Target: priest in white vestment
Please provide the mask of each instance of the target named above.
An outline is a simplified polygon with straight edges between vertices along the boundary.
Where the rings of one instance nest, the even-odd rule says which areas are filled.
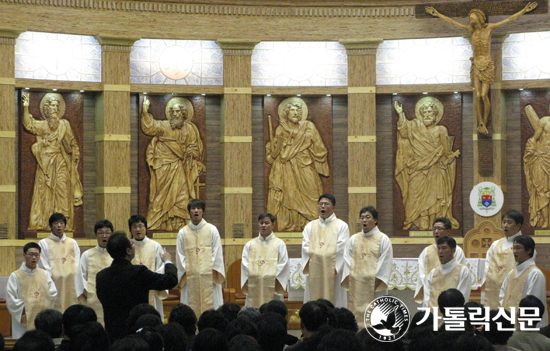
[[[146,218],[140,215],[132,215],[128,221],[129,228],[133,239],[132,240],[135,250],[135,255],[131,262],[133,265],[144,265],[151,271],[160,274],[165,274],[165,264],[161,257],[164,252],[164,250],[161,245],[157,242],[148,238],[146,234],[147,232],[148,224]],[[149,296],[149,303],[159,312],[160,316],[164,316],[162,300],[168,296],[168,291],[155,291],[151,290]]]
[[[424,288],[424,299],[421,307],[438,307],[438,297],[442,292],[452,288],[457,289],[462,293],[466,302],[470,299],[471,288],[474,278],[467,266],[460,263],[454,257],[456,250],[456,240],[448,236],[444,236],[439,238],[437,243],[438,247],[438,256],[440,261],[440,265],[432,269],[427,278]]]
[[[500,306],[499,299],[500,289],[504,280],[510,271],[514,269],[516,264],[512,249],[513,243],[516,238],[522,235],[521,228],[525,217],[519,211],[513,210],[509,210],[503,215],[501,224],[505,235],[504,238],[494,241],[487,252],[484,270],[481,280],[481,302],[486,307],[490,307],[491,310],[496,309]]]
[[[55,309],[63,313],[65,309],[74,304],[78,304],[75,279],[80,260],[81,253],[77,241],[66,236],[65,231],[67,220],[64,214],[59,213],[55,213],[50,216],[49,221],[50,227],[52,231],[51,235],[47,238],[40,240],[38,244],[41,248],[40,260],[38,266],[44,269],[50,274],[58,292]]]
[[[304,229],[302,247],[302,262],[303,272],[306,279],[304,295],[304,303],[321,298],[329,300],[337,307],[348,308],[348,292],[340,285],[343,277],[345,244],[349,238],[349,229],[347,224],[335,216],[334,211],[336,200],[332,194],[322,194],[319,199],[319,219],[309,222]]]
[[[222,285],[225,281],[225,271],[220,234],[215,226],[205,221],[203,217],[206,205],[202,200],[194,199],[189,202],[188,209],[192,221],[179,231],[177,238],[177,259],[178,279],[181,290],[181,302],[190,306],[198,317],[205,311],[209,309],[216,309],[223,304],[223,298]]]
[[[273,232],[275,217],[270,213],[263,213],[258,216],[260,233],[257,238],[250,240],[243,248],[241,267],[241,288],[246,297],[245,307],[258,307],[274,299],[284,301],[284,295],[289,279],[290,267],[286,245],[283,240],[277,238]]]
[[[427,276],[431,271],[434,268],[440,265],[440,262],[438,257],[437,242],[440,237],[445,236],[449,236],[452,228],[452,224],[450,220],[443,217],[439,217],[434,220],[433,227],[433,231],[434,243],[425,248],[421,253],[418,259],[418,277],[414,296],[417,303],[422,303],[424,298],[424,287]],[[457,245],[454,257],[458,263],[466,265],[465,255],[462,249]]]
[[[12,334],[11,337],[18,340],[27,330],[35,329],[34,324],[35,318],[38,313],[46,309],[50,309],[54,308],[57,294],[57,289],[49,273],[43,269],[38,267],[38,263],[41,255],[41,247],[37,244],[33,242],[27,244],[23,247],[24,259],[20,269],[12,273],[8,279],[6,294],[6,302],[7,308],[11,315]]]
[[[80,303],[92,308],[96,313],[98,322],[104,326],[104,321],[103,306],[97,297],[96,288],[96,276],[99,271],[110,266],[113,260],[106,249],[108,239],[115,229],[109,220],[99,220],[94,227],[94,231],[97,242],[96,246],[86,251],[82,255],[76,277],[76,291]]]
[[[534,260],[535,246],[535,242],[530,236],[522,235],[514,239],[513,247],[513,253],[516,263],[515,268],[509,272],[504,281],[500,290],[499,299],[500,306],[508,309],[511,307],[519,308],[520,300],[528,295],[533,295],[538,298],[546,305],[546,280],[544,275],[541,270],[537,267]],[[540,328],[548,326],[548,312],[546,307],[541,321],[536,326]]]
[[[390,239],[378,229],[378,212],[372,205],[359,210],[363,230],[359,233],[353,235],[347,242],[344,253],[344,265],[342,286],[349,291],[349,308],[354,314],[358,324],[362,326],[366,309],[375,297],[387,295],[393,262],[393,249]]]

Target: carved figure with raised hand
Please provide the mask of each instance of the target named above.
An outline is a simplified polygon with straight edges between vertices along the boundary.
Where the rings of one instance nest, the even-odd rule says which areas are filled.
[[[269,185],[267,211],[277,217],[278,231],[302,231],[306,224],[318,217],[317,199],[323,191],[320,175],[329,177],[328,152],[314,123],[308,120],[308,109],[306,104],[301,98],[293,97],[284,100],[278,107],[279,123],[273,134],[270,115],[269,120],[270,140],[266,146],[266,160],[271,166],[269,177]]]
[[[146,151],[146,159],[151,176],[149,202],[147,221],[151,230],[160,230],[177,231],[184,227],[190,220],[190,215],[187,209],[188,200],[199,197],[198,191],[195,187],[195,183],[205,167],[201,161],[203,157],[203,144],[197,127],[192,123],[193,113],[193,106],[188,99],[181,97],[175,97],[169,100],[165,109],[167,120],[155,120],[149,111],[150,101],[146,96],[143,101],[141,128],[146,135],[154,136]]]
[[[529,222],[532,227],[547,228],[550,226],[550,116],[539,118],[532,106],[528,105],[525,109],[528,119],[536,133],[527,141],[523,158],[527,189],[529,193],[529,209],[530,217]]]
[[[30,133],[36,136],[36,141],[32,146],[31,150],[37,162],[28,230],[50,230],[49,218],[52,213],[57,212],[65,214],[67,218],[66,230],[71,232],[74,228],[74,207],[82,205],[82,186],[78,172],[78,165],[80,157],[80,152],[78,144],[73,134],[69,121],[63,118],[65,111],[65,101],[59,93],[47,93],[40,102],[40,110],[43,120],[37,120],[29,112],[30,99],[28,95],[22,95],[23,113],[23,126]]]
[[[452,195],[455,184],[456,172],[456,159],[460,154],[459,150],[453,151],[454,137],[448,135],[447,127],[437,125],[443,116],[444,110],[443,103],[434,97],[424,97],[416,103],[416,118],[412,120],[407,120],[401,104],[395,100],[394,107],[399,116],[397,127],[397,147],[395,176],[402,193],[405,215],[403,229],[407,230],[414,225],[421,230],[429,230],[434,220],[439,217],[446,217],[451,221],[453,230],[460,227],[458,222],[452,215]]]
[[[494,81],[495,73],[495,68],[490,52],[492,31],[515,20],[524,14],[535,9],[539,5],[535,2],[530,2],[520,11],[502,21],[495,23],[487,23],[486,16],[483,11],[476,9],[472,9],[469,14],[469,24],[462,24],[440,13],[433,6],[427,6],[425,9],[427,13],[440,18],[446,22],[463,29],[467,30],[471,35],[473,52],[471,71],[471,84],[475,90],[475,106],[478,122],[478,133],[488,134],[487,125],[491,107],[490,108],[489,90]],[[484,109],[482,114],[481,100],[483,100]]]

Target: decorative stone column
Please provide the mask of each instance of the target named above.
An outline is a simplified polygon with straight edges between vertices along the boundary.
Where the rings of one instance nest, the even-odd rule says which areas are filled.
[[[492,128],[492,134],[486,135],[476,134],[477,124],[477,119],[474,117],[474,133],[473,137],[474,145],[473,151],[474,157],[474,185],[484,181],[492,182],[500,186],[506,198],[506,162],[505,158],[506,148],[506,120],[505,95],[501,88],[502,78],[502,46],[504,41],[508,34],[494,34],[491,43],[491,54],[495,67],[495,79],[490,91],[491,110],[490,125]],[[494,223],[497,227],[500,227],[501,217],[500,213],[492,217],[484,217],[474,214],[474,225],[477,226],[481,221],[488,220]],[[487,153],[483,148],[490,148],[489,152]],[[489,167],[485,167],[483,164],[489,162]]]
[[[104,84],[103,91],[96,100],[96,133],[95,137],[97,166],[97,178],[95,191],[96,197],[96,218],[101,219],[109,219],[117,229],[126,230],[128,218],[131,214],[130,155],[130,52],[133,44],[138,38],[109,37],[100,35],[96,36],[102,47],[102,80]]]
[[[16,182],[17,178],[16,167],[18,158],[16,148],[15,99],[15,42],[22,30],[10,30],[0,29],[0,124],[0,148],[2,152],[0,156],[2,166],[0,170],[0,204],[0,235],[9,239],[16,239],[17,206],[16,201]],[[15,247],[0,247],[0,261],[4,263],[0,265],[0,276],[7,276],[15,270]]]
[[[362,207],[369,205],[376,206],[376,70],[376,51],[383,39],[366,39],[362,40],[339,40],[347,48],[348,62],[348,174],[349,220],[350,234],[360,231],[360,225],[359,212]]]
[[[238,238],[252,238],[252,136],[251,75],[251,60],[252,50],[259,41],[220,39],[216,41],[223,50],[224,88],[224,95],[222,101],[221,125],[222,163],[223,184],[221,189],[222,201],[222,217],[225,221],[222,235],[225,239]],[[225,259],[226,267],[240,257],[243,245],[225,247]]]

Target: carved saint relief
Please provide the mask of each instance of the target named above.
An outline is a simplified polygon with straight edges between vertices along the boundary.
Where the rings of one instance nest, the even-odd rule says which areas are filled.
[[[550,126],[550,116],[539,118],[532,106],[529,105],[524,108],[529,121],[535,132],[535,134],[527,141],[523,158],[527,189],[529,194],[529,200],[530,226],[538,228],[548,228],[550,225]]]
[[[166,120],[157,120],[148,112],[150,102],[146,96],[143,101],[141,120],[141,128],[145,134],[153,137],[146,151],[146,161],[151,175],[147,219],[149,229],[158,230],[177,231],[185,226],[190,220],[190,215],[187,209],[187,205],[190,200],[198,197],[198,190],[196,184],[200,174],[205,171],[205,166],[202,161],[204,154],[204,148],[198,129],[192,121],[194,112],[192,103],[187,99],[182,97],[175,97],[169,100],[165,108]]]
[[[40,109],[42,120],[35,119],[29,112],[30,97],[26,94],[22,96],[23,112],[23,125],[26,131],[36,136],[36,141],[32,146],[31,150],[37,162],[28,230],[50,230],[48,219],[52,213],[57,212],[62,213],[67,217],[66,230],[72,232],[74,223],[74,206],[82,206],[82,186],[78,170],[78,165],[80,158],[80,151],[69,122],[63,118],[66,109],[64,97],[57,93],[47,93],[40,102]]]
[[[314,123],[308,119],[308,108],[303,99],[296,97],[286,98],[278,107],[279,123],[274,132],[272,127],[271,116],[268,116],[270,141],[266,144],[266,160],[271,166],[269,181],[267,211],[277,216],[278,231],[302,231],[308,222],[318,217],[318,198],[323,192],[320,175],[329,177],[328,151]]]
[[[403,106],[396,100],[394,107],[399,116],[397,127],[397,147],[395,176],[402,193],[405,217],[402,229],[407,230],[414,226],[421,230],[430,230],[433,222],[437,217],[446,217],[451,221],[453,229],[458,229],[460,226],[457,220],[453,218],[452,211],[453,200],[452,196],[455,185],[456,171],[456,159],[460,154],[459,150],[453,151],[454,136],[449,136],[446,127],[438,125],[444,114],[444,108],[441,101],[433,97],[424,97],[417,102],[415,109],[416,116],[411,121],[407,119],[403,110]]]

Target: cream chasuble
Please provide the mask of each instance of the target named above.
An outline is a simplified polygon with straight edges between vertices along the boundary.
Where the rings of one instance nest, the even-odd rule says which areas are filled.
[[[513,269],[508,280],[504,299],[501,306],[508,310],[511,307],[518,307],[523,295],[524,288],[529,274],[533,269],[537,268],[536,264],[531,266],[525,269],[523,273],[519,276],[515,278],[516,270],[517,269]],[[541,301],[544,303],[546,301]]]
[[[36,315],[43,310],[52,308],[52,299],[45,271],[42,269],[38,269],[34,275],[30,275],[20,270],[15,271],[15,273],[19,282],[25,309],[25,315],[22,316],[20,325],[27,327],[27,330],[35,329],[34,323]]]
[[[434,272],[431,284],[428,307],[438,307],[438,298],[441,293],[442,292],[449,289],[456,289],[459,281],[459,276],[462,269],[463,265],[459,263],[453,268],[453,270],[446,274],[441,273],[440,269],[436,268]]]
[[[431,270],[440,265],[439,256],[438,257],[437,247],[431,244],[427,249],[425,259],[425,269],[426,275],[425,279],[427,279],[428,275],[431,271]],[[415,295],[414,301],[421,304],[424,298],[424,286],[425,282],[422,282],[419,292]]]
[[[98,322],[104,327],[104,317],[102,304],[97,297],[96,288],[96,276],[99,271],[110,266],[113,260],[111,256],[106,251],[102,252],[99,251],[95,248],[88,250],[87,294],[87,301],[86,305],[92,308],[96,313]]]
[[[44,239],[48,246],[49,252],[49,262],[51,269],[52,279],[58,291],[55,309],[63,313],[69,306],[79,303],[76,294],[75,279],[77,268],[75,260],[75,253],[73,240],[69,238],[63,241],[55,241],[50,238]]]
[[[491,259],[488,267],[486,279],[484,284],[485,300],[484,306],[493,309],[497,309],[499,306],[499,297],[500,289],[508,273],[515,268],[515,261],[512,249],[511,248],[503,249],[503,245],[506,239],[506,238],[498,240],[492,253]],[[523,291],[523,285],[520,290]]]
[[[360,233],[355,236],[352,253],[349,279],[344,280],[343,287],[349,289],[349,310],[353,312],[358,323],[361,327],[364,316],[367,307],[374,298],[375,292],[375,285],[378,259],[380,255],[380,243],[384,234],[379,232],[371,236],[366,237]],[[388,286],[382,280],[377,291],[384,290]]]
[[[180,282],[180,288],[187,284],[189,302],[189,306],[193,309],[196,315],[199,316],[205,311],[214,307],[213,287],[213,283],[219,284],[223,283],[223,278],[221,282],[213,277],[212,246],[211,224],[207,223],[198,231],[192,230],[188,225],[183,228],[185,260],[186,260],[186,271]]]
[[[284,295],[284,290],[280,284],[277,284],[277,270],[279,247],[281,239],[275,237],[265,244],[260,243],[258,238],[253,239],[250,243],[248,271],[248,282],[242,288],[243,293],[247,295],[248,305],[254,307],[259,307],[263,304],[273,300],[275,294],[280,295]]]
[[[335,290],[334,281],[336,274],[336,256],[338,233],[338,221],[334,220],[324,227],[319,224],[319,220],[312,221],[309,252],[309,264],[303,269],[305,275],[309,274],[309,280],[310,300],[316,300],[320,298],[326,299],[330,301],[335,301]]]
[[[135,256],[133,260],[132,259],[132,264],[141,265],[145,265],[149,270],[153,272],[157,272],[156,265],[156,242],[151,240],[147,240],[143,245],[134,245],[135,249]],[[153,306],[157,307],[155,303],[155,295],[161,300],[165,299],[169,294],[165,291],[159,291],[151,290],[149,293],[149,304]]]

